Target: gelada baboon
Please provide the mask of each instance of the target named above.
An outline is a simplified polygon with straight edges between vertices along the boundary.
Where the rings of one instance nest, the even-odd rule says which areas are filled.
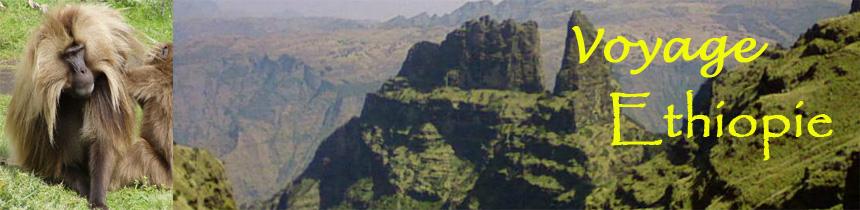
[[[147,171],[137,167],[145,164],[130,161],[137,155],[128,152],[154,147],[135,141],[134,132],[135,120],[134,111],[135,101],[126,90],[127,68],[143,65],[147,49],[135,38],[136,34],[117,11],[101,5],[70,5],[57,7],[46,14],[40,25],[32,34],[28,42],[16,76],[15,85],[6,121],[12,152],[11,162],[52,182],[60,182],[86,197],[93,208],[106,208],[106,194],[108,189],[123,185],[130,179],[146,176]],[[119,180],[117,174],[127,179]]]
[[[122,161],[116,175],[117,183],[124,183],[138,178],[139,173],[146,175],[152,183],[171,188],[172,182],[173,107],[172,87],[173,83],[173,53],[171,44],[165,44],[155,49],[146,65],[129,69],[127,84],[127,89],[133,98],[141,105],[143,112],[142,126],[140,130],[142,139],[129,149],[128,157]]]

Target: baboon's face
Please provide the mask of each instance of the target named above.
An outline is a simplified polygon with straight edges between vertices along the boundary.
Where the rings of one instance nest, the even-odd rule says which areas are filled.
[[[119,13],[101,8],[95,8],[91,10],[83,10],[79,8],[71,7],[56,12],[46,17],[29,44],[32,51],[27,52],[28,59],[33,67],[32,83],[36,87],[49,87],[41,93],[47,93],[51,91],[61,91],[62,95],[78,98],[87,98],[102,88],[108,88],[109,92],[117,91],[115,87],[109,86],[119,81],[126,67],[141,64],[138,56],[144,53],[133,39],[132,29],[123,23]]]
[[[87,66],[86,59],[86,49],[84,45],[78,43],[74,43],[63,51],[61,57],[68,66],[68,70],[67,85],[63,91],[66,94],[68,94],[78,98],[88,98],[92,93],[94,89],[94,76],[92,70]]]

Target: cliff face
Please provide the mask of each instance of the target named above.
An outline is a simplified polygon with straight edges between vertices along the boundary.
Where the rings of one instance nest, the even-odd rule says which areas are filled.
[[[573,91],[578,90],[580,85],[584,89],[593,89],[597,86],[608,84],[610,77],[609,63],[604,59],[593,58],[588,60],[582,64],[579,63],[580,57],[577,46],[582,46],[586,49],[590,48],[594,42],[596,37],[596,29],[580,11],[574,11],[568,22],[567,28],[571,28],[578,25],[581,29],[584,43],[578,43],[574,33],[568,33],[565,39],[564,55],[562,58],[562,65],[560,70],[556,79],[555,93],[561,93],[565,91]],[[601,43],[594,52],[599,53],[603,51],[603,44]]]
[[[733,0],[711,1],[620,0],[604,1],[536,0],[504,0],[500,1],[473,1],[448,14],[427,17],[421,16],[389,21],[383,28],[421,27],[425,31],[443,26],[454,27],[464,22],[486,15],[499,19],[513,19],[519,21],[534,20],[540,25],[543,57],[544,86],[551,90],[558,79],[554,77],[561,64],[567,27],[571,10],[581,10],[596,24],[607,29],[606,37],[611,38],[622,34],[626,37],[653,41],[657,37],[689,37],[695,40],[705,40],[712,37],[727,36],[731,38],[750,37],[773,44],[779,43],[789,47],[802,32],[818,20],[843,14],[851,0],[833,0],[819,1],[797,0],[763,1]],[[641,110],[632,110],[626,114],[653,132],[664,132],[666,128],[661,115],[667,105],[684,103],[686,90],[700,91],[696,88],[704,81],[696,71],[703,64],[677,62],[670,64],[655,62],[642,74],[632,76],[628,74],[630,69],[639,67],[644,60],[634,48],[627,61],[612,65],[612,75],[625,92],[651,92],[647,107]],[[734,63],[727,63],[727,68],[734,67]],[[601,57],[599,52],[594,61]]]
[[[244,55],[231,54],[229,49],[216,48],[207,50],[206,54],[221,60],[207,62],[201,66],[184,63],[197,58],[182,54],[183,62],[177,64],[177,76],[176,136],[179,143],[207,149],[224,161],[230,178],[235,181],[236,197],[239,201],[273,193],[278,189],[277,185],[284,185],[300,174],[305,164],[312,158],[313,150],[324,137],[361,108],[349,105],[361,103],[364,91],[376,85],[348,84],[335,84],[322,78],[322,74],[292,56]]]
[[[772,160],[761,161],[760,133],[748,139],[718,138],[668,139],[650,134],[626,119],[622,120],[624,139],[664,139],[664,145],[657,147],[610,147],[612,126],[605,117],[609,111],[606,106],[593,106],[587,110],[578,108],[580,103],[591,103],[584,93],[612,85],[584,85],[586,81],[570,80],[577,89],[564,91],[560,94],[532,93],[507,89],[468,89],[440,86],[427,90],[416,90],[406,78],[393,78],[378,91],[368,95],[361,116],[351,120],[323,142],[307,170],[284,190],[271,199],[258,205],[271,208],[323,208],[423,209],[454,208],[635,208],[658,207],[683,208],[828,208],[857,206],[850,197],[858,194],[856,187],[847,185],[858,182],[851,173],[856,173],[859,156],[858,122],[850,113],[860,112],[849,100],[860,90],[857,65],[860,14],[825,20],[813,27],[789,50],[768,53],[768,57],[726,73],[701,87],[709,89],[696,96],[697,112],[713,115],[761,114],[827,113],[834,117],[834,136],[828,139],[784,138],[771,142]],[[726,107],[716,111],[709,107],[719,101],[727,101]],[[797,98],[808,101],[802,109],[792,109]],[[408,63],[421,63],[419,53]]]
[[[510,20],[499,23],[485,16],[475,21],[468,21],[459,29],[447,35],[445,40],[439,45],[426,42],[418,43],[410,49],[409,53],[398,76],[404,77],[413,86],[417,89],[425,91],[442,86],[451,86],[463,89],[501,89],[518,90],[526,92],[539,92],[544,90],[541,82],[540,55],[538,28],[536,22],[516,23]]]
[[[434,73],[415,71],[433,63],[422,59],[439,59],[432,52],[459,49],[463,54],[443,54],[452,58],[443,65],[457,64],[467,70],[464,74],[480,75],[472,72],[490,72],[481,67],[494,67],[485,55],[491,54],[511,41],[501,42],[512,30],[492,26],[495,22],[483,17],[450,34],[443,44],[419,43],[411,50],[400,76],[390,80],[377,92],[368,94],[361,116],[349,122],[324,141],[306,171],[287,188],[269,201],[258,204],[270,208],[376,208],[384,209],[439,208],[583,208],[598,184],[593,180],[608,181],[610,171],[621,170],[623,165],[640,162],[648,158],[644,148],[609,148],[605,146],[611,138],[611,125],[605,119],[609,112],[608,106],[589,106],[590,110],[576,108],[579,100],[588,103],[582,90],[572,90],[558,96],[546,92],[536,93],[505,85],[473,85],[468,82],[450,86],[426,81]],[[648,134],[625,119],[625,135],[629,138],[651,138]],[[537,78],[537,71],[526,71],[518,77]],[[608,191],[599,195],[608,198],[613,193]],[[495,39],[500,41],[468,41]]]
[[[608,96],[614,90],[619,89],[612,82],[610,67],[610,63],[596,55],[594,55],[584,63],[579,64],[580,55],[577,48],[582,45],[587,49],[592,46],[596,38],[596,29],[588,19],[587,17],[577,10],[572,13],[568,22],[568,26],[569,32],[567,33],[561,67],[556,78],[556,84],[553,92],[557,95],[573,95],[577,100],[577,110],[580,112],[592,112],[610,109],[611,101]],[[594,121],[608,121],[609,113],[594,113],[578,119],[579,122]],[[584,43],[578,43],[575,35],[570,29],[575,26],[579,26],[581,30]],[[600,43],[594,53],[597,54],[602,53],[604,44]]]

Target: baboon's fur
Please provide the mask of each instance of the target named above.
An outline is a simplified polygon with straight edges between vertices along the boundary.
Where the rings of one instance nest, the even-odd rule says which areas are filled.
[[[149,145],[147,141],[135,140],[134,132],[135,120],[134,109],[135,101],[126,87],[128,69],[144,65],[147,49],[137,39],[132,27],[125,23],[119,12],[103,5],[71,5],[57,7],[46,14],[41,24],[31,35],[16,75],[15,85],[6,120],[6,130],[11,143],[11,162],[52,182],[61,182],[88,198],[91,205],[96,208],[106,208],[105,198],[108,188],[113,189],[145,176],[154,178],[167,177],[166,181],[159,184],[169,187],[169,169],[150,169],[153,165],[144,160],[148,157],[157,157],[159,149],[163,149],[165,145]],[[92,76],[91,92],[88,98],[72,97],[68,90],[74,82],[72,76],[75,69],[88,69]],[[84,50],[76,51],[84,61],[75,66],[68,62],[66,53],[81,46]]]

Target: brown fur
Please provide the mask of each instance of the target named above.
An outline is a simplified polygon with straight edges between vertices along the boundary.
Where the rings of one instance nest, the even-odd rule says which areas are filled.
[[[173,132],[172,128],[173,122],[173,99],[172,95],[173,85],[173,56],[172,45],[167,44],[157,48],[153,54],[153,58],[144,66],[131,69],[128,74],[127,87],[133,98],[137,100],[143,109],[143,123],[141,129],[141,136],[144,141],[136,143],[129,152],[130,157],[122,165],[128,168],[119,170],[118,179],[125,180],[136,179],[135,174],[145,174],[152,183],[169,188],[172,184],[172,156]]]
[[[12,148],[12,163],[49,180],[61,182],[88,198],[91,205],[96,208],[106,208],[105,198],[108,187],[123,183],[111,182],[115,169],[128,170],[120,162],[129,149],[133,151],[139,149],[133,138],[134,122],[134,101],[126,91],[125,76],[127,67],[142,65],[146,49],[135,37],[133,29],[124,22],[119,12],[104,6],[75,6],[58,7],[47,13],[40,27],[32,33],[20,66],[17,71],[15,86],[9,107],[6,122]],[[61,57],[62,52],[77,42],[86,48],[84,60],[95,78],[92,95],[85,99],[69,97],[64,90],[70,87],[69,65]]]

